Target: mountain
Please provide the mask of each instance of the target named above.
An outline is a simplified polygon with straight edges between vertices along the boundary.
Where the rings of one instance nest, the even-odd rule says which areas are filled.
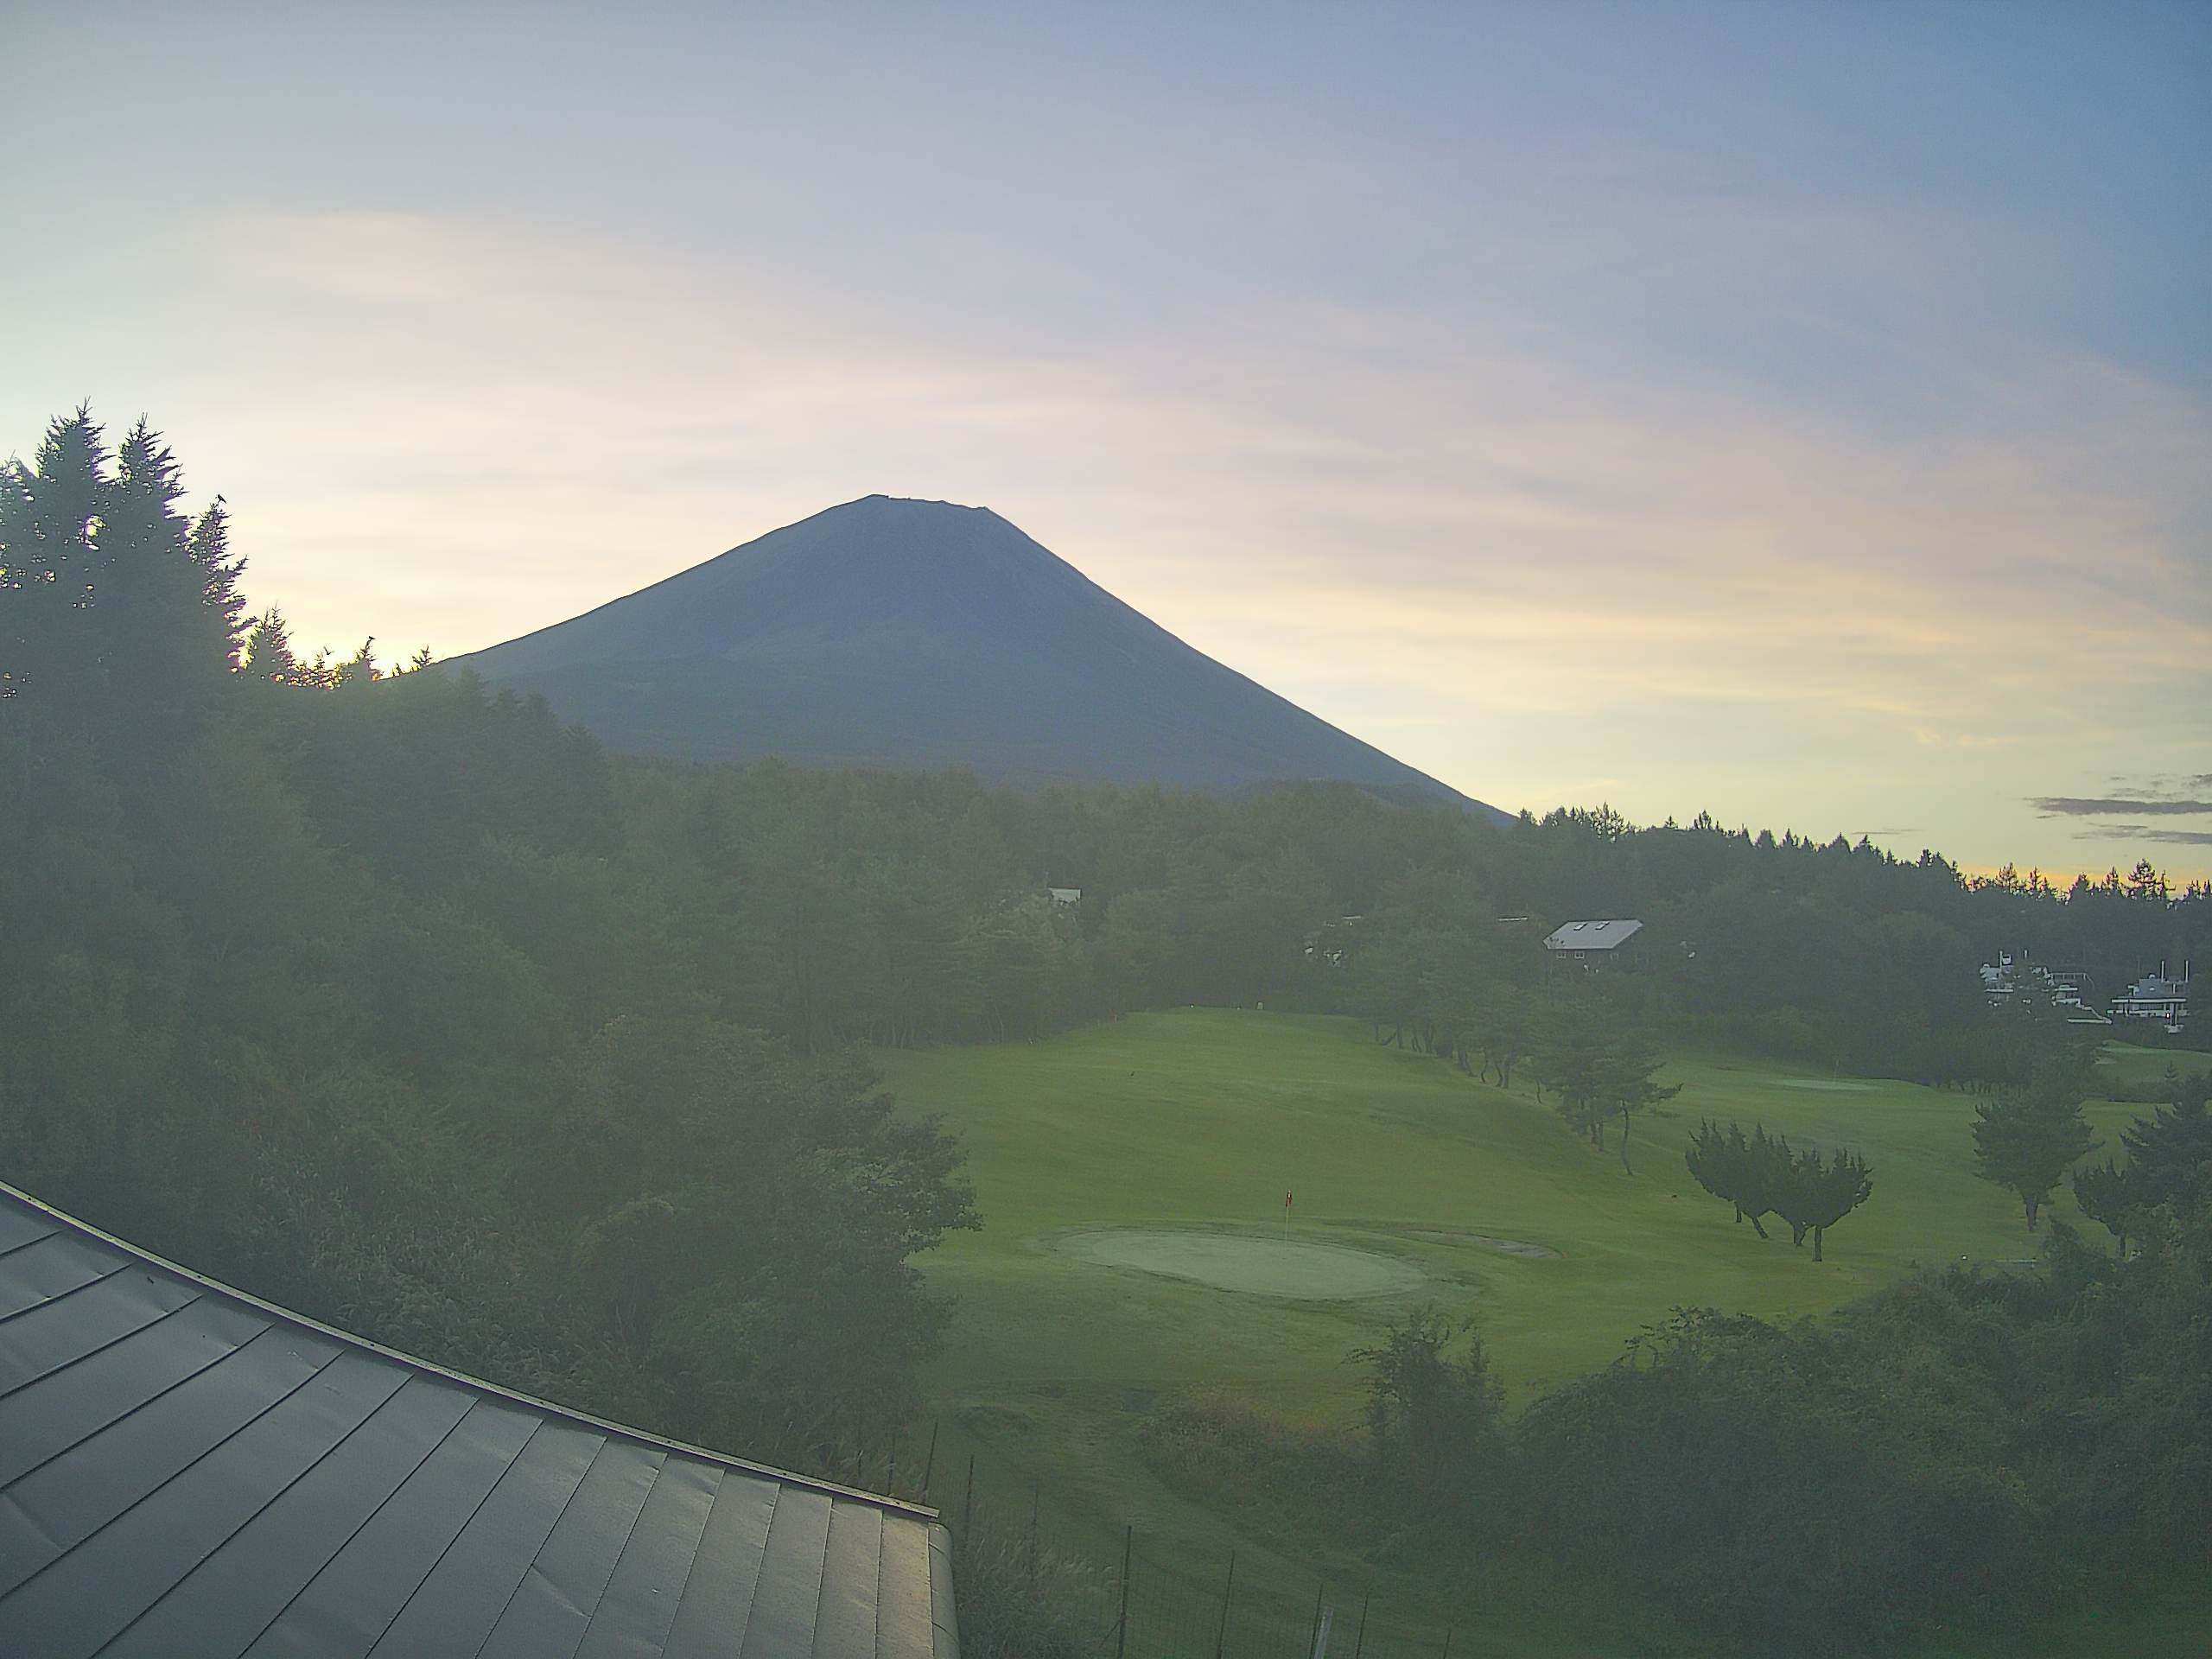
[[[1316,717],[1177,639],[989,510],[877,495],[833,507],[563,623],[454,660],[499,686],[543,693],[563,716],[585,724],[613,747],[699,759],[741,759],[772,753],[804,763],[930,768],[962,764],[1002,781],[1109,780],[1219,788],[1294,779],[1338,779],[1390,794],[1447,799],[1494,812]]]

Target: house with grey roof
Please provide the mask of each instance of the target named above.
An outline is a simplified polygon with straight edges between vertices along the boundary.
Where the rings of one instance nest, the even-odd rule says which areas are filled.
[[[2162,963],[2158,973],[2145,975],[2111,1003],[2113,1020],[2151,1022],[2169,1034],[2178,1034],[2188,1022],[2190,971],[2186,963],[2179,976],[2171,976]]]
[[[658,1438],[458,1375],[294,1314],[191,1273],[0,1185],[0,1654],[48,1659],[958,1659],[948,1536],[934,1511]]]
[[[1644,928],[1641,920],[1616,918],[1573,921],[1561,925],[1542,941],[1551,961],[1575,964],[1587,973],[1614,966],[1625,959],[1624,949]]]

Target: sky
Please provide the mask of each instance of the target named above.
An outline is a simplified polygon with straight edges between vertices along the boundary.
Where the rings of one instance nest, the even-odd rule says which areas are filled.
[[[16,3],[0,7],[0,150],[12,161],[1,274],[0,451],[29,454],[47,419],[84,401],[116,428],[145,414],[173,442],[196,499],[225,496],[254,606],[281,606],[302,645],[457,654],[559,620],[833,504],[876,492],[988,505],[1195,646],[1471,795],[1512,809],[1609,803],[1641,823],[1694,815],[2063,874],[2152,859],[2178,877],[2212,874],[2212,5],[1764,4],[300,7]]]

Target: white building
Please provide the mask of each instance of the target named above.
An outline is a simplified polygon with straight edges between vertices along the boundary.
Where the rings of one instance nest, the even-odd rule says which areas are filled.
[[[2187,963],[2179,978],[2166,975],[2163,963],[2158,973],[2145,976],[2130,990],[2113,1001],[2112,1012],[2114,1020],[2141,1020],[2153,1022],[2170,1033],[2180,1033],[2186,1020],[2190,975]]]

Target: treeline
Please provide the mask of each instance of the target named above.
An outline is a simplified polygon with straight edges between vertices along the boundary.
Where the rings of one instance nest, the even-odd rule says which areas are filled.
[[[1937,856],[1905,862],[1870,847],[1750,836],[1700,824],[1634,830],[1602,813],[1561,812],[1500,830],[1444,804],[1389,803],[1347,785],[1306,784],[1220,796],[1111,786],[996,790],[969,775],[813,772],[769,762],[742,769],[619,759],[607,766],[621,856],[645,859],[684,896],[676,916],[734,1003],[805,1052],[861,1040],[887,1045],[1020,1039],[1133,1010],[1200,1002],[1357,1014],[1393,1039],[1502,1077],[1573,1032],[1621,1021],[1659,1038],[1741,1045],[1852,1071],[1950,1084],[2015,1082],[2024,1049],[1983,994],[1978,968],[2003,951],[2032,947],[2044,963],[2078,965],[2108,988],[2212,945],[2212,893],[2169,894],[2156,873],[2058,897],[1967,879]],[[1560,921],[1611,915],[1644,920],[1630,969],[1590,980],[1551,971],[1540,941]],[[389,783],[346,747],[339,768],[400,811],[417,780],[406,755],[369,757],[402,769]],[[433,671],[380,690],[378,700],[467,696]],[[1603,998],[1603,1018],[1560,1007],[1578,995]],[[1055,905],[1047,885],[1082,892],[1077,905]]]
[[[976,1221],[955,1146],[931,1124],[899,1118],[863,1065],[842,1056],[797,1057],[764,1024],[788,1027],[790,967],[757,947],[740,912],[665,860],[648,802],[590,741],[531,705],[427,673],[380,686],[366,660],[299,664],[272,620],[255,628],[249,671],[237,671],[243,625],[220,511],[183,522],[174,460],[143,425],[112,455],[82,415],[54,423],[31,466],[0,473],[0,791],[10,833],[0,891],[0,1176],[105,1226],[337,1324],[505,1382],[693,1439],[820,1468],[885,1441],[915,1405],[918,1368],[943,1322],[912,1262],[945,1231]]]
[[[996,790],[968,775],[805,772],[770,762],[743,770],[628,760],[613,766],[627,836],[702,899],[685,916],[746,944],[709,953],[729,966],[731,993],[801,1048],[1021,1038],[1135,1008],[1250,1003],[1358,1014],[1391,1039],[1503,1077],[1590,1017],[1558,1012],[1568,991],[1603,997],[1606,1016],[1663,1038],[1738,1045],[1856,1072],[1956,1084],[2018,1082],[2023,1046],[1983,995],[1978,968],[2008,950],[2087,973],[2103,994],[2212,947],[2212,892],[2171,893],[2155,870],[2060,893],[1965,876],[1934,854],[1904,861],[1871,847],[1725,831],[1707,822],[1635,830],[1606,812],[1562,811],[1501,830],[1441,804],[1386,802],[1347,785],[1309,784],[1216,796],[1111,786]],[[1582,984],[1548,969],[1540,940],[1560,921],[1607,916],[1643,920],[1630,969]],[[1046,885],[1081,890],[1074,906],[1054,905]]]

